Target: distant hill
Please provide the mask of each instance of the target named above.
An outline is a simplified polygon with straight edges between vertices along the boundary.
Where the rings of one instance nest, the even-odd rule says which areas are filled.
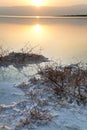
[[[18,15],[23,16],[25,16],[32,15],[30,16],[35,15],[33,16],[38,15],[42,15],[40,16],[46,15],[44,16],[49,15],[49,16],[52,15],[87,15],[87,5],[77,5],[73,6],[61,7],[41,7],[39,8],[31,6],[21,6],[7,7],[0,7],[0,15],[11,15],[20,16]]]

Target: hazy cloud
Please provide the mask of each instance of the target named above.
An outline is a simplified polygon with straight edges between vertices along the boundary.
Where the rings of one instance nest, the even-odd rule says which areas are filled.
[[[0,7],[0,15],[25,15],[23,16],[32,15],[87,15],[87,5],[75,5],[77,6],[65,7],[42,7],[39,9],[35,8],[35,7],[28,6],[24,6],[16,7],[18,6],[12,7]]]

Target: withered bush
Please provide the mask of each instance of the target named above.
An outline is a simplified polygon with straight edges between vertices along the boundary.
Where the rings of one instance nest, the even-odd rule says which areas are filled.
[[[87,102],[87,69],[83,69],[79,64],[75,64],[67,66],[61,67],[63,66],[58,66],[55,64],[51,65],[47,65],[44,67],[39,67],[39,71],[38,72],[44,80],[46,82],[48,82],[49,86],[53,88],[54,92],[57,96],[61,98],[65,98],[69,100],[74,100],[79,104],[81,103],[86,104]]]
[[[50,115],[49,112],[46,110],[44,110],[40,108],[34,107],[30,110],[29,114],[27,114],[27,117],[20,120],[17,125],[16,127],[19,128],[21,128],[29,125],[29,127],[33,127],[35,125],[44,125],[51,121],[52,117],[51,113]]]
[[[49,60],[47,58],[40,54],[34,52],[35,47],[28,47],[26,46],[19,51],[20,52],[15,52],[11,50],[10,52],[9,49],[4,49],[1,45],[0,47],[0,68],[2,66],[9,67],[7,66],[12,65],[17,68],[25,66],[28,64],[39,63],[43,62],[47,62]]]

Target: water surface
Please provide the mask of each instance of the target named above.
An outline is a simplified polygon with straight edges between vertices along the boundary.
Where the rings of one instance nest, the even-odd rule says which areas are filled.
[[[8,17],[10,18],[2,17],[0,19],[0,44],[1,44],[6,47],[13,48],[13,50],[17,50],[24,46],[27,42],[33,46],[39,45],[43,50],[43,53],[46,57],[56,59],[60,59],[64,64],[73,62],[73,61],[77,62],[82,61],[82,62],[87,61],[87,22],[87,18],[82,18],[78,17],[72,18],[74,17],[61,18],[63,17],[57,18],[50,18],[45,17],[41,18],[38,16],[36,17],[30,17],[32,18],[24,17]]]

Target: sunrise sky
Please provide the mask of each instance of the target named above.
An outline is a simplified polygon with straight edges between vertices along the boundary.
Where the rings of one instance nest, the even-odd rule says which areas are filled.
[[[0,0],[0,6],[23,6],[27,5],[31,6],[29,5],[38,6],[67,6],[72,5],[83,4],[87,4],[87,0]]]

